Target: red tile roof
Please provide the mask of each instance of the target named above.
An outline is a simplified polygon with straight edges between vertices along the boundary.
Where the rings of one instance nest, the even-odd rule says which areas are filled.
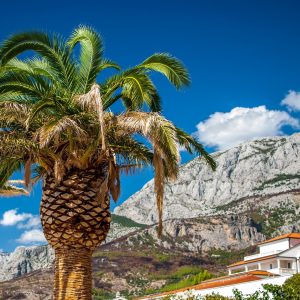
[[[278,276],[274,274],[266,271],[254,270],[241,274],[236,274],[215,278],[208,280],[205,281],[197,285],[171,291],[162,293],[155,294],[138,298],[135,299],[137,300],[148,299],[153,299],[157,297],[172,295],[181,292],[192,290],[201,290],[219,287],[237,284],[247,282],[253,281],[261,279],[260,275],[261,276]]]
[[[271,242],[283,239],[288,238],[300,239],[300,233],[291,233],[282,235],[276,237],[262,242],[256,245],[260,245]]]
[[[246,264],[260,261],[272,258],[274,258],[278,255],[268,255],[270,256],[266,256],[255,259],[250,260],[242,261],[237,262],[230,265],[227,267],[232,267]]]

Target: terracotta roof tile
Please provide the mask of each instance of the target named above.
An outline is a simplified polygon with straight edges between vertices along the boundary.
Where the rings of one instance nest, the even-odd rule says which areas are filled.
[[[268,255],[270,256],[266,256],[255,259],[250,260],[242,261],[237,262],[230,265],[227,267],[232,267],[246,264],[260,261],[272,258],[274,258],[278,255]]]
[[[300,239],[300,233],[288,233],[290,234],[286,234],[278,236],[268,240],[262,242],[256,245],[261,245],[267,243],[279,240],[287,238],[291,238]]]
[[[214,281],[208,280],[203,282],[197,285],[191,286],[189,287],[162,293],[155,294],[143,297],[137,298],[135,298],[140,300],[144,299],[153,299],[157,297],[159,297],[177,294],[178,293],[187,291],[192,290],[202,290],[219,287],[224,286],[241,283],[246,282],[253,281],[261,279],[261,278],[255,275],[245,273],[245,274],[238,276],[226,276],[217,278],[216,277]]]

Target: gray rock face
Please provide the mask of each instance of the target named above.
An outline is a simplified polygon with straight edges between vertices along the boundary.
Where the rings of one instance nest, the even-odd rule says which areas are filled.
[[[164,220],[178,218],[188,218],[216,214],[219,207],[251,197],[261,198],[300,189],[300,134],[295,134],[291,136],[266,138],[250,142],[243,143],[233,148],[223,152],[217,152],[213,155],[218,165],[217,170],[213,173],[202,159],[197,158],[184,165],[180,169],[178,181],[167,183],[165,187],[164,206]],[[144,187],[115,209],[115,213],[145,224],[154,224],[157,220],[153,180],[151,180]],[[276,201],[282,201],[279,196]]]
[[[0,281],[4,281],[13,278],[17,277],[35,270],[51,268],[53,263],[54,257],[54,253],[53,249],[49,246],[41,246],[23,247],[23,246],[15,249],[15,251],[9,254],[0,254],[0,266],[1,270],[0,275]]]
[[[178,219],[168,220],[164,222],[162,238],[158,238],[156,226],[152,226],[139,232],[127,239],[133,245],[138,241],[143,241],[149,237],[157,245],[166,249],[172,249],[175,251],[183,251],[187,253],[197,254],[201,255],[206,254],[211,250],[215,249],[219,249],[227,251],[244,249],[265,240],[265,236],[257,230],[256,225],[251,219],[246,216],[230,216],[215,216],[202,218]]]

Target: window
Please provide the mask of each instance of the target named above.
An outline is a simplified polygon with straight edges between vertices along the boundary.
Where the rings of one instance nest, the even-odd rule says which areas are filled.
[[[271,265],[270,263],[270,269],[274,268],[273,267],[272,263]]]
[[[287,268],[290,269],[291,269],[291,263],[289,261],[287,264]]]

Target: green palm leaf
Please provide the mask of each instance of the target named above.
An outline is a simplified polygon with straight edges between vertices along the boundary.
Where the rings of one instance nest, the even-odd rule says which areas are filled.
[[[103,49],[103,45],[102,40],[100,36],[96,31],[89,27],[84,26],[80,26],[75,29],[68,42],[71,52],[78,43],[80,46],[80,62],[78,66],[78,81],[81,89],[76,92],[82,94],[87,93],[95,81],[98,74],[101,66],[103,67],[102,61]]]
[[[189,85],[190,83],[189,73],[182,63],[177,59],[168,54],[164,53],[156,53],[151,56],[139,65],[136,67],[139,68],[146,69],[156,71],[161,73],[167,77],[172,84],[178,89]]]

